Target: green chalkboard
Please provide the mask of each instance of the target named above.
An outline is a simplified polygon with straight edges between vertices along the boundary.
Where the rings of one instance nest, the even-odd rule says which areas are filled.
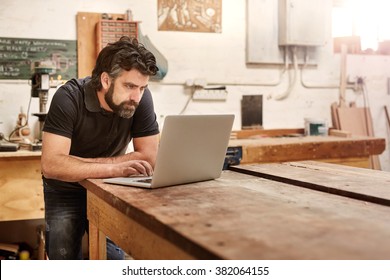
[[[40,39],[18,38],[8,38],[0,37],[0,79],[30,79],[32,76],[32,67],[35,63],[43,61],[51,61],[57,69],[55,75],[61,75],[62,79],[66,80],[77,77],[77,46],[76,41],[68,40],[52,40]]]

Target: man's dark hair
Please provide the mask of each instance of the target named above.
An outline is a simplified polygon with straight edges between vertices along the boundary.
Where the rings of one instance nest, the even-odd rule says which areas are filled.
[[[130,38],[126,36],[122,36],[117,42],[111,43],[101,50],[97,58],[95,67],[92,72],[92,78],[91,82],[93,87],[97,90],[102,89],[101,79],[100,78],[102,73],[106,72],[115,80],[124,70],[128,71],[135,69],[146,75],[153,76],[157,73],[158,69],[156,62],[155,56],[149,51],[135,38]]]

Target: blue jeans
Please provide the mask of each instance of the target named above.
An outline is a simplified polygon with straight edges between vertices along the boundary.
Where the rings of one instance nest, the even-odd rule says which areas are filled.
[[[44,192],[46,229],[45,242],[46,251],[49,259],[54,260],[79,260],[83,258],[82,249],[82,239],[85,232],[88,231],[88,221],[86,215],[86,191],[83,187],[72,184],[64,186],[53,185],[50,180],[43,180]],[[124,260],[124,252],[107,237],[107,259],[115,259]]]

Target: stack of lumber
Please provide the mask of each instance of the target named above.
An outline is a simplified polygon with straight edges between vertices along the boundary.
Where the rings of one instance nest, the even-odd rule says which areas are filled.
[[[372,121],[370,110],[368,107],[357,107],[354,103],[349,107],[339,106],[335,103],[331,104],[332,115],[332,119],[333,127],[339,130],[344,130],[349,132],[353,135],[360,136],[374,136]]]
[[[369,107],[358,108],[355,103],[351,103],[348,107],[346,101],[346,88],[347,78],[346,71],[347,49],[346,45],[341,45],[341,63],[340,84],[339,103],[337,104],[336,102],[331,105],[331,111],[333,128],[349,133],[354,136],[369,136],[374,137],[371,113]],[[373,156],[370,156],[370,166],[372,169],[376,169],[380,170],[380,163],[377,155]],[[365,93],[363,89],[363,96]]]
[[[351,104],[349,107],[345,106],[338,106],[336,102],[331,105],[332,120],[333,128],[343,131],[353,136],[367,136],[374,137],[373,125],[370,110],[368,107],[356,107],[355,104]],[[377,155],[372,155],[370,159],[370,168],[380,170],[380,163]]]

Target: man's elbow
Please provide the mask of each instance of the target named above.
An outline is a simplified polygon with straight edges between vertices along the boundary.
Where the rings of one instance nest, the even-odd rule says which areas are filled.
[[[54,165],[49,163],[49,162],[42,160],[41,163],[41,172],[43,176],[47,179],[55,179],[55,172],[54,174],[56,167],[55,169]]]

